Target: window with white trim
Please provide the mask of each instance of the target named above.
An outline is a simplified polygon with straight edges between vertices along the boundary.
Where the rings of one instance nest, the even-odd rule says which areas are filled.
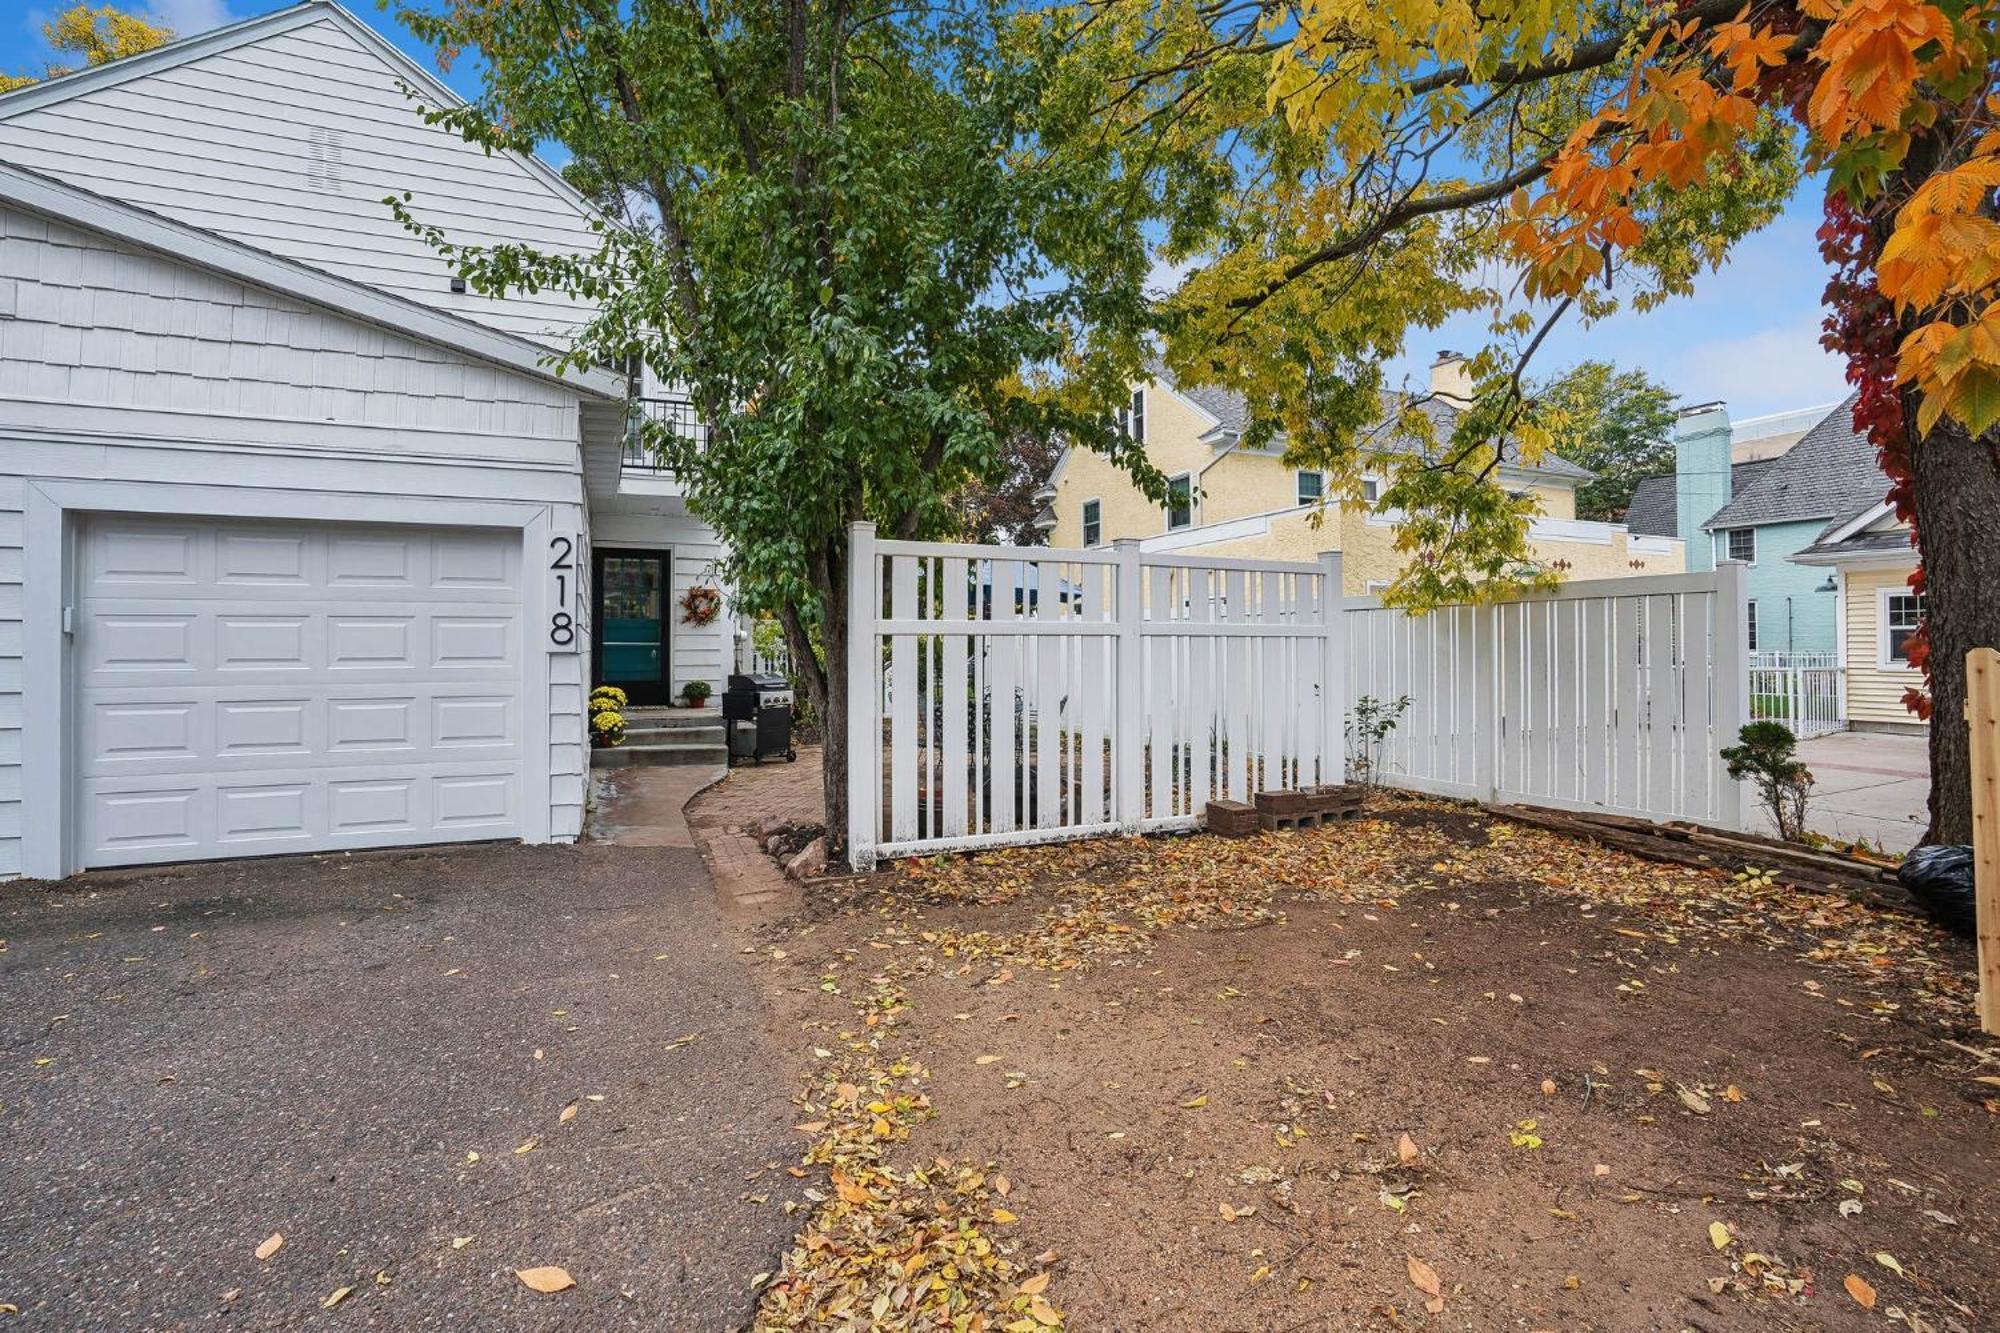
[[[1317,505],[1324,496],[1324,474],[1319,470],[1302,470],[1296,472],[1296,503],[1300,506]]]
[[[1754,528],[1727,529],[1726,536],[1726,553],[1729,560],[1753,565],[1756,561],[1756,532]]]
[[[1909,666],[1909,641],[1921,624],[1925,613],[1925,600],[1921,594],[1885,590],[1882,604],[1881,661],[1883,666]]]
[[[1169,478],[1169,501],[1167,507],[1167,530],[1171,531],[1192,526],[1192,474],[1183,473]]]
[[[1141,445],[1145,444],[1145,392],[1143,388],[1133,390],[1129,404],[1117,412],[1117,425],[1120,432]]]
[[[1374,477],[1367,477],[1362,480],[1361,492],[1363,500],[1373,506],[1381,497],[1381,485],[1379,479]]]
[[[1095,547],[1101,543],[1101,501],[1097,499],[1085,500],[1082,506],[1082,542],[1085,547]]]

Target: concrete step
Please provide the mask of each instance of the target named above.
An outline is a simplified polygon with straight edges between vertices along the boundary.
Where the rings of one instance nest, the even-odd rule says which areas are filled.
[[[725,727],[719,718],[711,718],[695,724],[663,724],[651,719],[627,719],[626,744],[678,742],[724,745],[726,737]]]
[[[624,744],[613,747],[596,747],[591,750],[591,767],[602,768],[645,765],[726,767],[728,762],[726,746],[718,739],[712,742],[690,742],[679,740],[655,742],[645,737],[635,738],[630,731]]]

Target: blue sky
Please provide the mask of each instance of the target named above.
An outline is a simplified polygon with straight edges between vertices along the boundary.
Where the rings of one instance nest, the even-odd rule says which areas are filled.
[[[1700,278],[1695,294],[1643,315],[1623,313],[1586,331],[1572,322],[1556,329],[1543,348],[1537,365],[1546,373],[1589,357],[1643,368],[1688,402],[1724,400],[1737,418],[1834,402],[1846,393],[1839,362],[1819,348],[1819,295],[1827,275],[1814,238],[1819,210],[1808,193],[1795,201],[1771,227],[1742,244],[1724,270]],[[32,70],[48,58],[40,24],[60,5],[49,0],[0,0],[0,70]],[[285,6],[285,0],[145,0],[148,15],[185,35]],[[1469,319],[1439,330],[1412,332],[1409,354],[1390,367],[1389,379],[1423,382],[1433,355],[1442,348],[1471,349],[1483,343],[1483,319]],[[367,0],[349,6],[426,66],[435,69],[430,53],[389,15]],[[477,74],[467,61],[446,81],[462,88]]]

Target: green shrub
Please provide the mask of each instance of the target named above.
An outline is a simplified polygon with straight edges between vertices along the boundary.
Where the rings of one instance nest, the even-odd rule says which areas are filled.
[[[1738,745],[1723,748],[1720,753],[1732,778],[1752,780],[1782,839],[1796,842],[1803,838],[1807,803],[1814,780],[1809,768],[1795,756],[1797,738],[1783,722],[1754,721],[1741,728]]]

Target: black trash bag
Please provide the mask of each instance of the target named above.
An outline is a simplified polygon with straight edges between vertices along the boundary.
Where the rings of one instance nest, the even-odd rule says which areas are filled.
[[[1898,881],[1913,895],[1936,922],[1957,934],[1972,938],[1976,932],[1976,915],[1972,851],[1971,847],[1936,844],[1919,847],[1909,853],[1897,872]]]

